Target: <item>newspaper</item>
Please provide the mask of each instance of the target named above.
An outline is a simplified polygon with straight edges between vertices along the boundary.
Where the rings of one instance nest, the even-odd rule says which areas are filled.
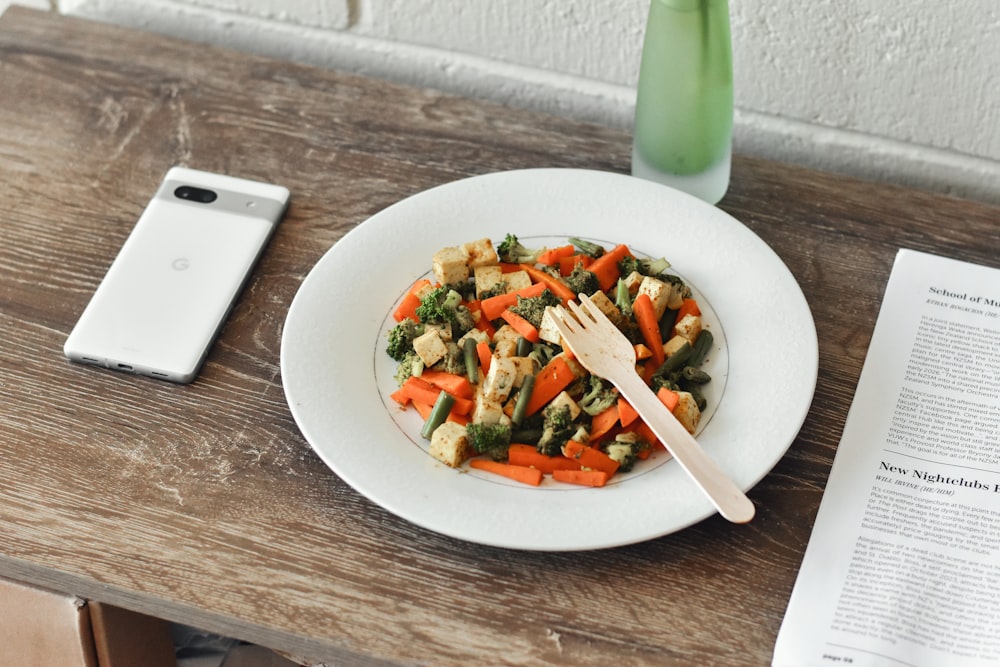
[[[1000,270],[903,249],[897,254],[856,392],[803,561],[778,636],[772,664],[776,667],[833,666],[952,667],[1000,665]]]

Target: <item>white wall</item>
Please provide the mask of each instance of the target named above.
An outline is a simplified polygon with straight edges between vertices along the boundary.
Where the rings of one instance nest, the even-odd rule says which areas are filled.
[[[736,150],[942,191],[1000,202],[1000,3],[993,0],[731,0],[737,104]],[[53,0],[61,11],[311,63],[334,67],[544,110],[629,129],[648,0]]]

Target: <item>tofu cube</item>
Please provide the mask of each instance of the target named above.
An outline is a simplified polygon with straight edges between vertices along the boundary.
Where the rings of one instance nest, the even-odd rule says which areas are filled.
[[[460,247],[446,247],[437,251],[433,256],[432,268],[437,281],[443,285],[466,282],[470,275],[468,263],[468,253]]]
[[[499,265],[499,258],[490,239],[484,238],[477,241],[463,244],[460,248],[466,252],[468,258],[466,263],[470,268],[474,268],[489,265]]]
[[[522,270],[519,270],[504,274],[504,280],[507,284],[506,292],[509,293],[530,287],[532,283],[531,279],[527,272]]]
[[[447,353],[447,346],[438,329],[430,328],[423,334],[414,339],[413,346],[416,353],[424,363],[428,367],[432,366],[443,358]]]
[[[696,315],[687,314],[676,323],[674,328],[676,335],[683,337],[693,346],[702,330],[702,324],[701,317]]]
[[[536,375],[540,369],[535,361],[531,358],[514,356],[509,359],[515,364],[516,370],[515,387],[520,387],[525,377],[531,375]]]
[[[554,398],[550,401],[549,406],[557,408],[565,405],[569,407],[571,418],[575,420],[579,416],[582,411],[581,407],[577,403],[566,391],[562,391]]]
[[[473,411],[470,415],[470,421],[474,423],[489,424],[505,423],[509,421],[509,417],[505,414],[503,404],[486,396],[484,389],[484,382],[476,387],[474,399]]]
[[[484,400],[501,404],[507,400],[514,388],[518,375],[518,365],[510,358],[495,358],[491,359],[490,368],[482,385],[482,392]]]
[[[458,467],[468,459],[470,455],[467,433],[465,427],[454,422],[446,421],[435,429],[432,434],[429,451],[433,457],[451,467]]]
[[[688,392],[680,391],[677,393],[679,397],[679,401],[677,405],[673,410],[673,414],[689,433],[695,434],[701,416],[701,412],[693,395]]]
[[[489,334],[479,329],[472,329],[464,334],[456,343],[459,348],[463,348],[466,340],[471,339],[475,340],[477,344],[486,342],[485,343],[489,344],[490,340]]]
[[[674,335],[665,343],[663,347],[665,358],[668,358],[682,347],[686,343],[691,344],[688,340],[682,336],[678,335]]]
[[[491,265],[489,266],[477,266],[473,268],[474,279],[477,298],[482,298],[482,294],[492,290],[504,280],[501,268],[497,265]]]
[[[644,276],[639,286],[637,294],[647,294],[651,301],[657,321],[662,317],[668,306],[671,290],[671,285],[650,276]]]
[[[590,295],[591,302],[606,316],[613,322],[620,320],[621,316],[621,311],[602,290]]]
[[[634,271],[624,278],[625,284],[629,291],[632,295],[636,294],[642,281],[644,276],[636,271]]]
[[[450,323],[435,324],[431,323],[425,325],[425,331],[436,330],[442,341],[447,342],[453,340],[452,327]]]
[[[520,335],[516,330],[508,324],[504,324],[494,333],[493,338],[494,343],[498,344],[502,342],[511,342],[516,343],[520,336]],[[511,355],[503,355],[507,357]]]
[[[553,316],[551,312],[551,308],[546,308],[542,317],[539,328],[539,337],[543,340],[550,343],[565,347],[561,335],[554,322]]]
[[[512,358],[517,356],[517,345],[516,341],[508,339],[496,341],[493,350],[493,358]]]

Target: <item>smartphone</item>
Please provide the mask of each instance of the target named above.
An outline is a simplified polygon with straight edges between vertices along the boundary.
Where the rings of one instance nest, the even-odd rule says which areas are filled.
[[[229,311],[287,207],[290,191],[281,186],[179,167],[171,168],[132,230],[67,339],[63,351],[70,360],[180,383],[194,380]]]

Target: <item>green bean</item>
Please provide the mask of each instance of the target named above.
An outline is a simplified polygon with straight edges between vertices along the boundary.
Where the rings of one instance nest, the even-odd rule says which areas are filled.
[[[663,377],[669,376],[670,374],[680,370],[683,366],[687,364],[694,351],[691,345],[686,342],[670,355],[655,372],[655,375]]]
[[[527,357],[531,352],[533,348],[532,343],[522,336],[517,338],[516,345],[516,356],[521,357]]]
[[[535,376],[531,375],[526,375],[523,379],[519,392],[516,398],[511,418],[512,424],[516,427],[520,427],[524,420],[528,403],[533,392],[535,380]]]
[[[477,342],[474,338],[470,337],[464,341],[463,347],[464,359],[466,371],[469,381],[475,384],[479,382],[478,373],[478,367]]]
[[[703,411],[707,406],[707,400],[704,396],[699,386],[695,385],[689,385],[685,387],[686,391],[691,394],[699,409]]]
[[[681,378],[688,382],[698,384],[706,384],[711,380],[711,376],[707,372],[689,365],[684,367],[681,372]]]
[[[710,330],[702,330],[695,342],[693,353],[687,363],[692,366],[699,366],[704,360],[708,353],[712,348],[714,341],[714,337]]]
[[[432,409],[421,431],[421,436],[425,439],[430,439],[435,429],[445,422],[455,402],[455,398],[447,392],[441,391],[438,396]]]

